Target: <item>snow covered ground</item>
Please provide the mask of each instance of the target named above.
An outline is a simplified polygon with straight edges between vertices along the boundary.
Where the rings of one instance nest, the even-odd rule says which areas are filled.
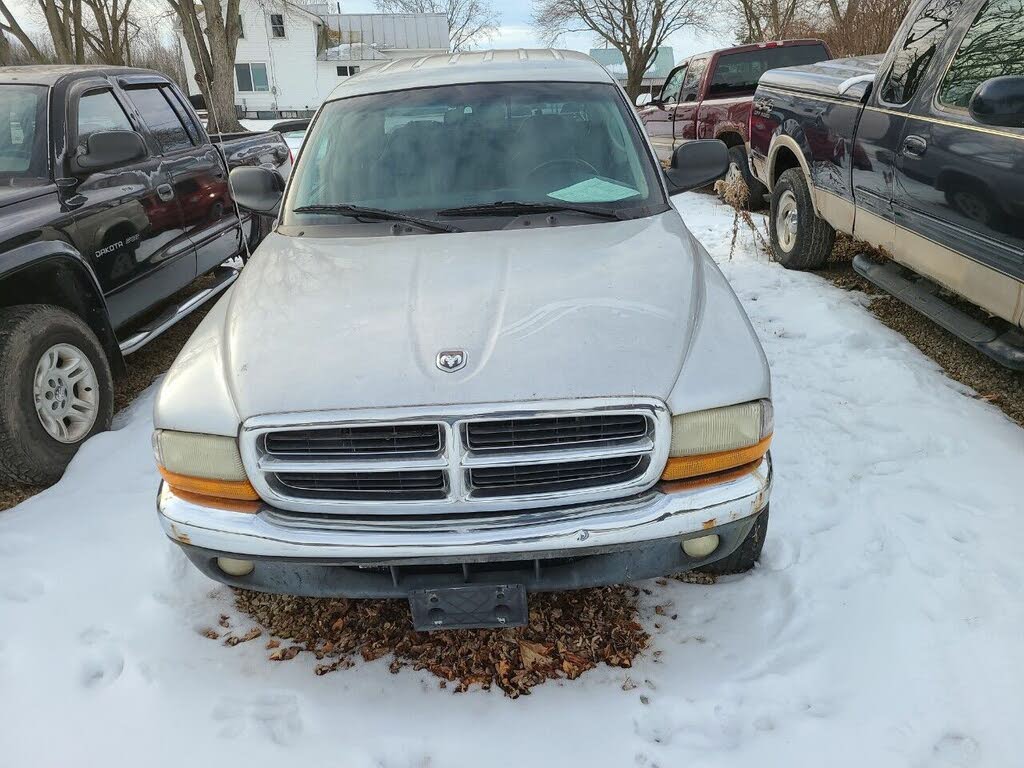
[[[1024,492],[1024,431],[943,374],[904,339],[880,324],[861,306],[862,297],[766,262],[746,240],[728,260],[732,213],[707,196],[686,195],[680,204],[692,229],[721,263],[760,332],[775,375],[776,479],[770,531],[761,565],[753,573],[708,586],[650,583],[642,619],[653,635],[652,648],[633,670],[599,668],[574,682],[550,683],[513,702],[497,691],[454,695],[425,672],[388,673],[386,659],[318,678],[305,654],[285,664],[267,663],[262,641],[229,649],[198,634],[231,608],[229,594],[197,574],[159,531],[153,507],[157,479],[149,449],[151,393],[118,418],[115,430],[88,442],[60,484],[0,516],[0,767],[65,766],[301,765],[397,768],[467,766],[853,766],[857,768],[1023,765],[1017,733],[1024,710]],[[673,601],[677,621],[654,615],[654,605]],[[628,675],[639,687],[621,690]]]

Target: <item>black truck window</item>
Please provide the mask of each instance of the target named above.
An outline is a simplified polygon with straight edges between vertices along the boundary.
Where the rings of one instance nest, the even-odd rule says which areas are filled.
[[[708,91],[708,98],[720,98],[753,94],[756,89],[759,79],[764,72],[771,69],[811,64],[828,59],[828,53],[822,44],[809,44],[808,45],[776,46],[761,48],[751,51],[723,55],[719,57]]]
[[[134,129],[124,111],[110,90],[90,91],[82,96],[78,105],[77,135],[79,145],[83,145],[90,134],[95,132],[116,130],[123,131],[130,131]]]
[[[128,95],[135,104],[150,130],[160,145],[162,152],[166,154],[193,146],[193,142],[177,114],[172,108],[164,92],[165,88],[155,87],[132,89]]]
[[[990,0],[982,8],[966,35],[940,87],[939,100],[943,105],[966,109],[975,90],[982,82],[994,77],[1010,75],[1024,76],[1024,0]]]
[[[896,54],[880,93],[882,101],[895,105],[904,105],[911,100],[937,49],[962,5],[962,0],[931,0],[924,7],[909,29],[901,47]]]

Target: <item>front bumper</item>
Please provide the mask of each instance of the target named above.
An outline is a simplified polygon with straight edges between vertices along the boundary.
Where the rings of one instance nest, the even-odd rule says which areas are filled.
[[[225,511],[199,505],[179,497],[162,484],[158,498],[159,517],[167,536],[181,545],[193,563],[212,578],[233,585],[261,591],[320,596],[380,597],[405,595],[412,589],[470,582],[521,582],[534,591],[567,589],[621,582],[690,569],[727,556],[742,542],[758,514],[768,506],[772,476],[769,456],[743,476],[716,484],[675,490],[665,483],[633,498],[577,507],[470,518],[417,520],[334,519],[289,513],[264,505],[255,513]],[[721,542],[714,554],[702,559],[689,558],[680,548],[681,540],[718,533]],[[216,559],[221,556],[256,561],[256,568],[246,577],[232,578],[217,568]]]

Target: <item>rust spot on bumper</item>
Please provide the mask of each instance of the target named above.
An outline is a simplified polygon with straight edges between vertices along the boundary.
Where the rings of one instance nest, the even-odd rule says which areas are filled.
[[[183,544],[190,545],[191,543],[190,538],[187,534],[183,533],[177,529],[176,525],[171,524],[171,531],[174,538],[179,542]]]
[[[715,527],[717,525],[717,521],[716,517],[706,521],[702,525],[703,530],[708,530]]]

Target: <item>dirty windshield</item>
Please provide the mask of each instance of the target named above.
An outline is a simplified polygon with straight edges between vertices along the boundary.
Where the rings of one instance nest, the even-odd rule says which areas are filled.
[[[47,88],[41,86],[1,85],[0,90],[0,183],[7,183],[16,179],[39,179],[47,176],[46,126],[45,113]]]
[[[330,213],[330,206],[357,206],[427,217],[452,216],[452,210],[503,203],[591,208],[623,218],[643,216],[664,209],[665,202],[650,159],[619,90],[610,84],[517,82],[457,85],[352,97],[327,104],[308,137],[286,207],[285,224],[350,223],[352,218]],[[516,209],[507,205],[496,210],[494,216],[515,215]]]

